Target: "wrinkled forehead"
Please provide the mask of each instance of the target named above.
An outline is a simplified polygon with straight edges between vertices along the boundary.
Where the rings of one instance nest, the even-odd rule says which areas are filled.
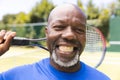
[[[82,11],[78,6],[70,4],[66,4],[59,6],[53,9],[50,14],[48,20],[48,24],[53,20],[55,20],[57,18],[61,18],[67,16],[72,17],[70,18],[76,17],[81,20],[84,22],[82,23],[86,23],[86,17]]]

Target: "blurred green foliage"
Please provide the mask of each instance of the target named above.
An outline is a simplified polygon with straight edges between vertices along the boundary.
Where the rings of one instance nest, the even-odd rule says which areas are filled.
[[[4,29],[8,30],[10,29],[17,32],[17,36],[25,37],[30,38],[36,38],[45,37],[44,31],[45,25],[34,25],[36,26],[30,25],[23,25],[25,24],[34,23],[32,24],[37,23],[46,22],[47,20],[47,18],[50,12],[54,7],[53,3],[48,0],[42,0],[38,3],[36,3],[36,4],[28,14],[26,14],[23,12],[21,12],[17,14],[8,14],[4,16],[3,17],[2,21],[0,23],[0,29]]]

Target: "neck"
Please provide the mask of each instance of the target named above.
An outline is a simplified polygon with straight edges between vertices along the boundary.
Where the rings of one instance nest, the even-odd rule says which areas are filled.
[[[67,72],[74,72],[78,71],[81,67],[80,63],[79,62],[73,66],[68,67],[64,67],[57,64],[51,59],[50,64],[55,68],[60,71]]]

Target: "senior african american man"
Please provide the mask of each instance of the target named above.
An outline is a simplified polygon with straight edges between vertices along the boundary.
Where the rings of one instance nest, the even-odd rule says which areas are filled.
[[[99,71],[87,65],[79,60],[79,58],[84,49],[85,45],[86,37],[86,17],[79,7],[75,5],[71,4],[64,4],[60,6],[58,6],[52,10],[49,16],[47,26],[45,30],[47,39],[47,44],[50,54],[50,58],[47,58],[33,64],[30,64],[17,67],[9,70],[0,74],[0,80],[111,80],[106,75]],[[15,35],[14,34],[16,33],[10,32],[12,33],[8,34],[4,31],[0,32],[3,34],[4,34],[0,40],[5,39],[5,42],[0,44],[1,45],[8,41],[10,42]],[[10,45],[9,43],[6,45],[4,45],[2,46],[6,47]],[[3,52],[7,51],[7,48],[3,50]],[[4,38],[4,36],[6,36],[9,38]]]

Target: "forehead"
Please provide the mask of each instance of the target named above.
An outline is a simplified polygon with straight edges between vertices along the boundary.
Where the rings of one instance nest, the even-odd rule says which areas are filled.
[[[73,23],[77,22],[75,23],[80,23],[85,25],[86,23],[86,17],[85,17],[83,12],[78,8],[76,8],[72,6],[63,6],[65,7],[61,6],[63,7],[58,7],[52,11],[48,20],[48,24],[50,21],[50,23],[57,22],[75,22]]]
[[[50,24],[55,24],[60,23],[68,25],[81,25],[85,26],[86,25],[86,21],[84,17],[80,16],[79,14],[73,13],[73,14],[69,12],[61,13],[63,12],[56,14],[55,13],[54,17],[51,18]]]
[[[74,17],[72,18],[67,16],[66,18],[66,16],[60,17],[57,16],[56,19],[54,16],[54,18],[51,22],[50,24],[52,25],[59,24],[70,25],[74,26],[78,25],[85,26],[86,25],[85,22],[80,19],[76,17]]]

